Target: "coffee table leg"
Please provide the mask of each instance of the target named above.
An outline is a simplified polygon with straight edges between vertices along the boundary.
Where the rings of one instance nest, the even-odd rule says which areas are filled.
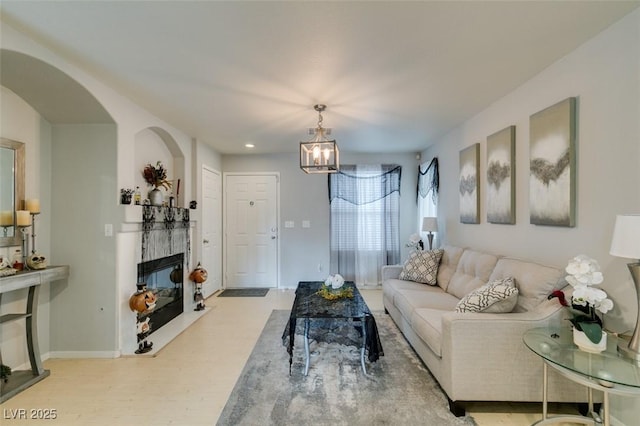
[[[310,319],[309,318],[305,318],[304,333],[304,338],[305,358],[306,356],[304,374],[307,377],[310,361],[309,338],[308,337],[310,323]]]
[[[366,367],[365,363],[365,359],[366,343],[367,339],[366,326],[366,320],[363,318],[361,322],[362,330],[362,335],[363,341],[362,339],[361,358],[361,365],[364,375],[367,375]]]

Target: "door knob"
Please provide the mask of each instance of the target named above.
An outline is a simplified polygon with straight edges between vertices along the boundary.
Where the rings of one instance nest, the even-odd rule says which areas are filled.
[[[207,239],[203,239],[203,243],[206,244],[210,243],[209,242],[209,240]]]

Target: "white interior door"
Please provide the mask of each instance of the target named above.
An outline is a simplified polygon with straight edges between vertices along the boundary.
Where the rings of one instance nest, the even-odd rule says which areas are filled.
[[[226,260],[225,275],[227,288],[258,287],[277,287],[278,277],[278,250],[277,175],[225,175],[225,209],[226,213],[225,246]]]
[[[202,224],[201,259],[202,265],[208,272],[208,279],[203,285],[203,296],[207,297],[216,291],[222,289],[222,181],[220,173],[203,165],[202,172]]]

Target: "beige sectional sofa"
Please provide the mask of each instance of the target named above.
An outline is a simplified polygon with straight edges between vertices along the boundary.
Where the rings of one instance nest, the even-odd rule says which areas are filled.
[[[452,246],[446,246],[437,272],[437,286],[398,279],[403,265],[382,267],[384,307],[449,397],[451,411],[457,415],[464,415],[464,401],[542,401],[542,360],[524,345],[522,336],[525,331],[532,328],[564,324],[565,313],[556,299],[547,300],[547,296],[554,290],[566,286],[563,270],[530,262]],[[513,276],[519,292],[515,308],[510,313],[483,313],[455,312],[458,301],[470,292],[488,282]],[[573,384],[550,370],[549,379],[549,401],[564,402],[585,402],[587,397],[586,388]]]

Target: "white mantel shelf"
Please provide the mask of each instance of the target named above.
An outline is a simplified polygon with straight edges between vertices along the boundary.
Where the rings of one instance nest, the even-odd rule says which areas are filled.
[[[141,205],[122,205],[121,227],[120,232],[140,232],[142,228],[143,206]],[[172,207],[175,209],[190,210],[190,228],[195,228],[195,210],[181,207]],[[156,215],[156,222],[162,222],[164,216],[160,215]],[[153,208],[162,210],[168,209],[171,207],[163,207],[155,206]]]
[[[2,294],[23,289],[28,289],[27,302],[25,312],[0,315],[0,324],[22,320],[26,322],[25,332],[31,368],[30,370],[13,371],[6,384],[0,380],[0,402],[3,402],[25,389],[43,379],[49,375],[49,371],[43,369],[39,348],[37,323],[38,296],[41,285],[67,278],[70,269],[67,264],[62,266],[53,266],[38,270],[28,270],[19,272],[15,275],[0,278],[0,304]],[[3,359],[0,352],[0,364]]]

